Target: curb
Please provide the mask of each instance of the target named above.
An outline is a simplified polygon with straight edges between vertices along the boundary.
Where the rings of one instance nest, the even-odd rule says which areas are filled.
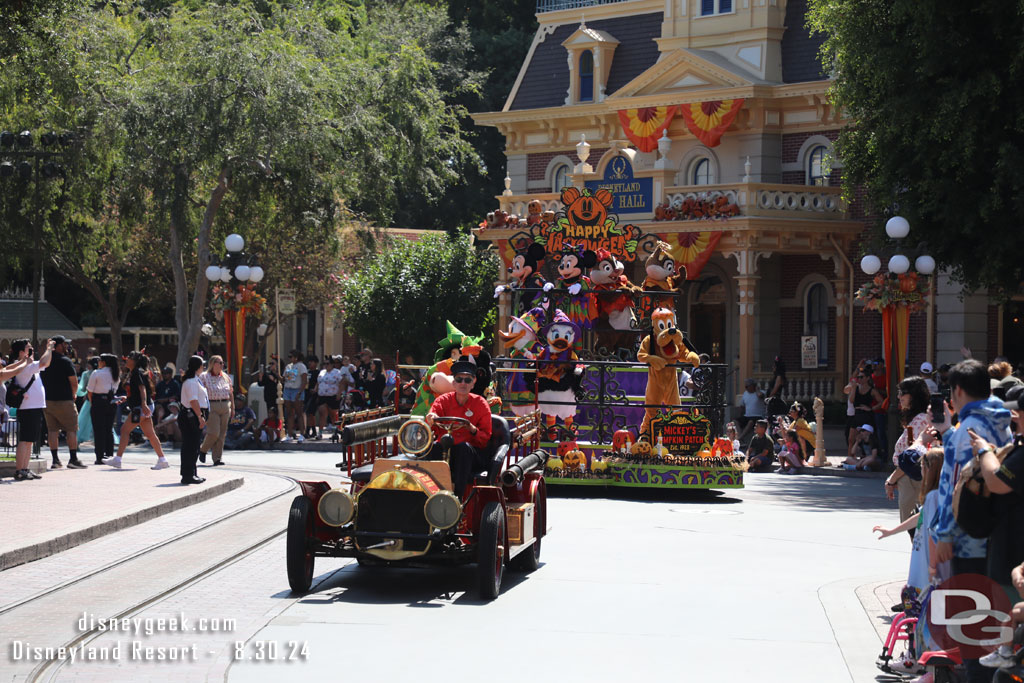
[[[0,554],[0,571],[50,556],[126,528],[138,525],[155,518],[205,501],[238,488],[244,483],[244,478],[239,476],[172,500],[167,501],[108,520],[52,539],[9,551]]]

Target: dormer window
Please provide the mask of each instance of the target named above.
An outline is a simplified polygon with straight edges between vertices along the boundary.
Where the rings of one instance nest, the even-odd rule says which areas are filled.
[[[607,80],[614,52],[620,42],[606,32],[588,27],[584,23],[561,44],[567,49],[570,81],[565,103],[569,105],[604,101],[606,95]]]
[[[733,4],[732,0],[701,0],[701,16],[710,16],[718,14],[727,14],[732,12],[733,8]]]
[[[594,62],[592,50],[585,50],[580,54],[579,63],[579,85],[578,102],[588,102],[593,101],[594,69]]]

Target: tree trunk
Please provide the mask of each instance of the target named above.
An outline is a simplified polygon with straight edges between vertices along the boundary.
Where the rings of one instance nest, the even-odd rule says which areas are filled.
[[[189,300],[188,284],[186,278],[183,244],[189,236],[188,225],[185,208],[187,197],[189,174],[183,167],[177,167],[174,176],[174,198],[171,209],[170,250],[169,254],[175,288],[175,315],[178,332],[178,348],[176,362],[177,367],[185,367],[187,360],[195,351],[198,346],[209,285],[205,271],[211,260],[209,246],[213,221],[230,184],[230,169],[225,165],[209,198],[199,230],[196,250],[198,265],[191,304]]]

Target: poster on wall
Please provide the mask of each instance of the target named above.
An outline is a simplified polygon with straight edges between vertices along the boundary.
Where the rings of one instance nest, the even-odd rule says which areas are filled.
[[[815,336],[801,336],[801,355],[802,361],[801,365],[802,369],[818,369],[818,338]]]

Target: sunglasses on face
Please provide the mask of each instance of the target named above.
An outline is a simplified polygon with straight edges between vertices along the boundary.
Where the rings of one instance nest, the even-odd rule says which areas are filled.
[[[471,384],[475,382],[475,378],[471,377],[457,377],[453,379],[454,383],[458,383]]]

